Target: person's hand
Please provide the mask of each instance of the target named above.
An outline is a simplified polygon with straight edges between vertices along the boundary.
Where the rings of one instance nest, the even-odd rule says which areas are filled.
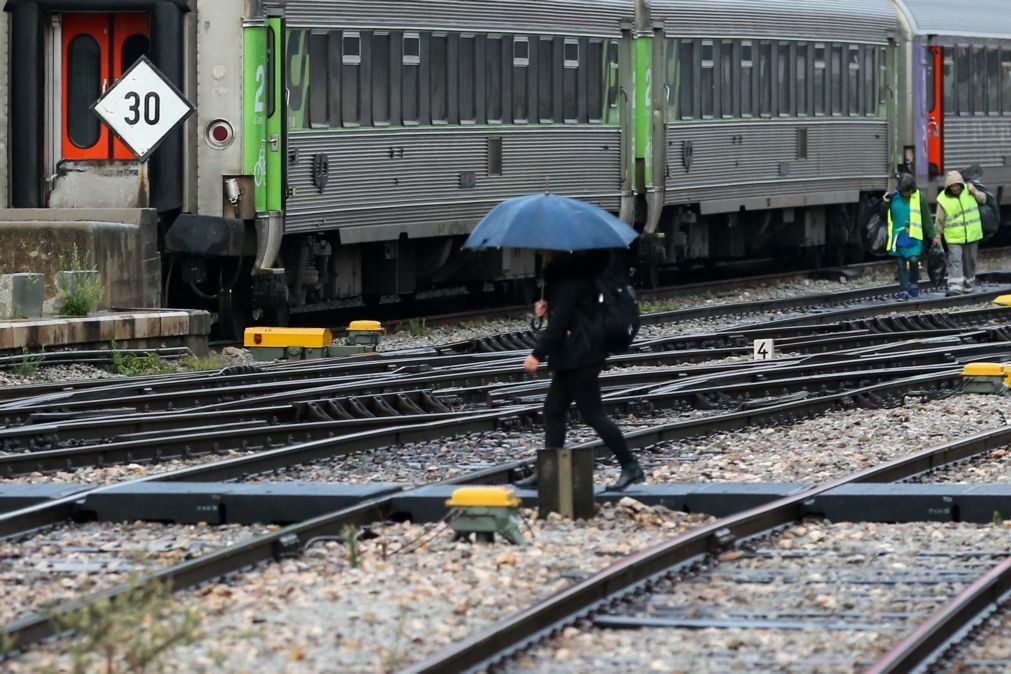
[[[968,190],[971,195],[975,196],[978,192],[975,186],[971,182],[967,182],[966,185]]]
[[[541,362],[532,354],[527,356],[523,365],[525,372],[532,373],[536,372]]]
[[[892,196],[891,192],[886,192],[883,196],[883,201],[888,202],[889,202],[892,197]]]
[[[534,305],[534,314],[536,318],[544,318],[547,314],[548,310],[548,306],[546,300],[538,300]]]

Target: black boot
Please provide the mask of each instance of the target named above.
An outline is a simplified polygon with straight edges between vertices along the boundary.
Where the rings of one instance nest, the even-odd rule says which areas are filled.
[[[623,491],[632,484],[643,482],[645,481],[645,475],[641,465],[636,461],[622,467],[622,471],[617,481],[613,484],[607,487],[606,491]]]
[[[538,483],[538,477],[535,471],[533,474],[525,478],[513,482],[514,486],[521,488],[536,488]]]

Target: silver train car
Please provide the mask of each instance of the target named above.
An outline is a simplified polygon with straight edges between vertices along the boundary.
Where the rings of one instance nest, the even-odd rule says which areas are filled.
[[[488,210],[504,198],[547,190],[588,200],[620,215],[643,233],[632,260],[641,283],[653,284],[663,266],[689,269],[716,261],[803,255],[813,264],[862,260],[861,216],[898,170],[912,172],[932,194],[943,171],[977,164],[1005,207],[1011,182],[1011,24],[999,0],[981,0],[968,9],[938,0],[807,0],[470,0],[5,0],[0,34],[0,208],[61,210],[84,217],[96,209],[157,211],[163,303],[211,308],[233,330],[255,319],[284,323],[289,310],[358,296],[369,302],[439,286],[529,288],[536,267],[529,251],[459,252],[465,236]],[[143,54],[195,104],[197,112],[142,165],[91,112],[91,104]]]

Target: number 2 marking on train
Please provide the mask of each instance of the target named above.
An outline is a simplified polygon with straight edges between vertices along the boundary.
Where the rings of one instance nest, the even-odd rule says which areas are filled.
[[[265,111],[264,95],[265,83],[265,69],[263,65],[261,65],[256,68],[255,75],[255,80],[257,84],[257,87],[254,98],[254,113],[261,113]]]

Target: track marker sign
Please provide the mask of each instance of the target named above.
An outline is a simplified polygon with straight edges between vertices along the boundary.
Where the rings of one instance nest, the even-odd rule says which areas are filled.
[[[758,339],[754,341],[754,360],[769,360],[775,358],[774,343],[774,339]]]
[[[137,157],[143,163],[165,138],[180,124],[194,112],[195,108],[183,95],[146,57],[141,56],[106,92],[92,107],[96,114]]]

